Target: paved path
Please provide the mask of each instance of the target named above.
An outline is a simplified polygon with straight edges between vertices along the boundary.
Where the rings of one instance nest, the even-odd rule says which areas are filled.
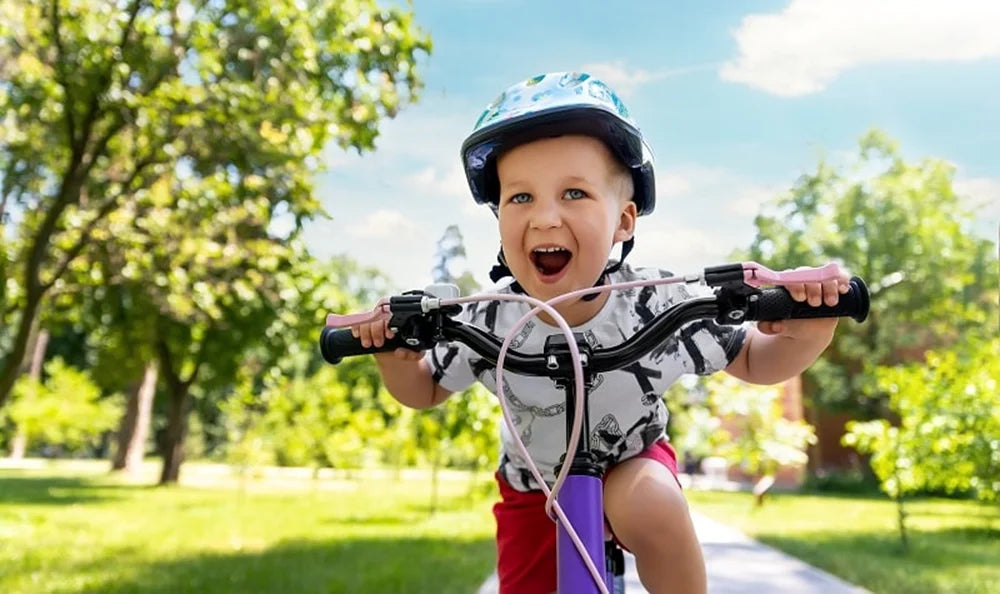
[[[765,592],[773,594],[864,594],[866,590],[845,582],[832,575],[752,539],[737,531],[697,513],[692,513],[694,522],[704,553],[708,576],[708,590],[710,594],[736,594]],[[634,558],[630,555],[626,555],[626,594],[646,594],[636,574]],[[496,579],[494,574],[481,587],[478,594],[496,594]]]

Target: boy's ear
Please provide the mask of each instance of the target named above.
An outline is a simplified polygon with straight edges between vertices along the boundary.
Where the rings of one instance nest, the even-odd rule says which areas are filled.
[[[619,223],[614,235],[614,242],[622,242],[632,238],[634,234],[637,215],[637,210],[636,203],[629,199],[624,206],[620,215]]]

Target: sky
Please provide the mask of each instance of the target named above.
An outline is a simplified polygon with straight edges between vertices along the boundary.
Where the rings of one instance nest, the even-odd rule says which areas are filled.
[[[360,155],[331,146],[324,154],[327,169],[315,178],[317,194],[332,218],[307,224],[305,243],[316,256],[344,254],[386,273],[398,289],[421,288],[430,282],[436,243],[449,225],[459,225],[468,255],[451,272],[469,270],[484,287],[500,246],[494,217],[488,209],[474,203],[461,169],[459,147],[482,110],[505,88],[538,73],[582,70],[604,80],[621,95],[655,153],[657,211],[638,220],[635,247],[628,261],[685,274],[727,262],[732,249],[747,247],[754,236],[753,218],[763,204],[790,188],[801,175],[814,171],[819,159],[845,166],[857,153],[858,138],[875,126],[899,142],[905,159],[942,158],[955,166],[955,190],[985,207],[977,212],[976,231],[995,239],[1000,222],[1000,2],[989,0],[791,0],[730,2],[656,1],[610,3],[584,0],[412,0],[416,24],[433,38],[433,50],[417,66],[425,85],[417,101],[381,124],[375,151]]]

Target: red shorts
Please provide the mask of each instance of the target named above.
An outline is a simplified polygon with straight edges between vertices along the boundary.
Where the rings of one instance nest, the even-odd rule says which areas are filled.
[[[515,490],[497,473],[496,477],[502,499],[492,507],[497,524],[497,571],[500,585],[499,594],[546,594],[557,591],[556,549],[556,525],[546,514],[544,509],[545,497],[540,490],[525,492]],[[651,459],[662,463],[676,478],[677,472],[676,452],[668,442],[660,440],[634,457]]]

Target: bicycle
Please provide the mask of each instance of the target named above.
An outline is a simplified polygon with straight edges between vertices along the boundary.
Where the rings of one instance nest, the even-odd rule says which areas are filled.
[[[869,292],[862,278],[852,276],[848,292],[841,294],[837,306],[813,306],[793,300],[783,285],[830,280],[839,276],[839,268],[833,262],[823,267],[776,272],[752,261],[706,268],[699,274],[609,285],[572,292],[544,302],[522,295],[483,294],[463,298],[439,285],[428,291],[412,291],[380,300],[371,312],[344,315],[330,314],[319,339],[323,358],[334,365],[344,357],[408,348],[423,351],[441,342],[460,341],[497,367],[497,385],[501,385],[504,364],[516,373],[549,377],[565,392],[567,417],[567,452],[574,452],[569,466],[564,453],[557,468],[558,477],[550,489],[533,467],[536,479],[548,497],[545,510],[557,521],[557,555],[558,591],[562,594],[620,594],[624,588],[624,555],[615,542],[604,535],[602,471],[590,449],[588,432],[580,429],[590,424],[587,409],[588,390],[595,374],[622,368],[641,358],[690,321],[713,318],[719,324],[740,324],[744,322],[844,316],[863,323],[869,312]],[[592,349],[582,335],[574,332],[552,307],[555,303],[590,293],[648,285],[679,283],[702,283],[713,288],[713,296],[690,299],[668,307],[627,340],[611,348]],[[461,311],[462,303],[498,299],[528,301],[537,305],[514,326],[503,341],[479,327],[451,319]],[[507,349],[521,326],[543,309],[557,322],[563,333],[548,336],[541,354],[527,354]],[[395,336],[381,347],[363,347],[346,327],[388,317]],[[526,459],[530,461],[501,397],[503,416]]]

